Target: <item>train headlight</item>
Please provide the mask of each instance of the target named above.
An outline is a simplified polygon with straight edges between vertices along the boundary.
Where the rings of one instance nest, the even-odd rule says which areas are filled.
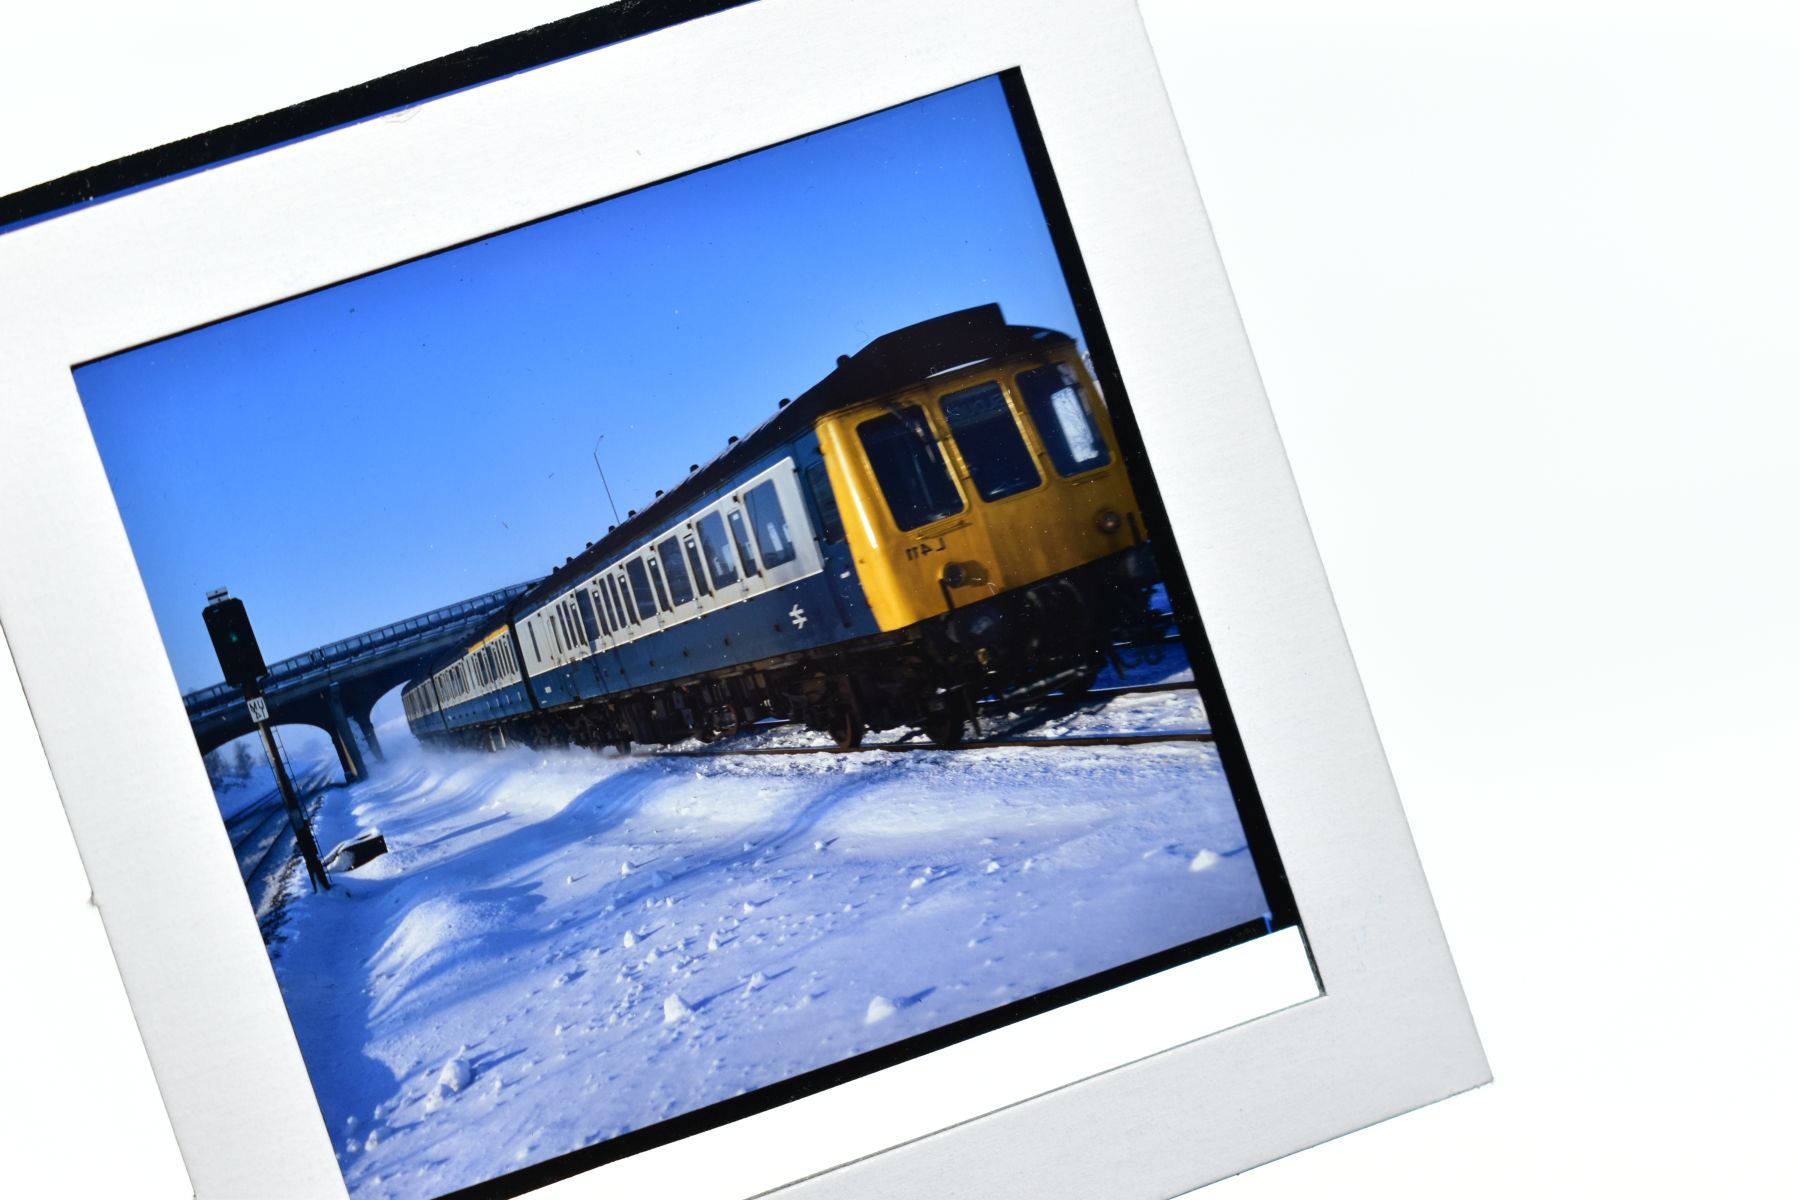
[[[1115,533],[1122,527],[1123,521],[1118,512],[1108,509],[1102,511],[1096,518],[1096,527],[1101,533],[1109,535]]]

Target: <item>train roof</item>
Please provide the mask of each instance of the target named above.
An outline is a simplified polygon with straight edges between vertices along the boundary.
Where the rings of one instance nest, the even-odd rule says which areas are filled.
[[[877,337],[854,354],[840,356],[834,369],[800,396],[787,403],[746,437],[734,439],[722,453],[552,572],[514,602],[508,611],[521,612],[533,608],[565,587],[568,580],[590,574],[662,531],[700,498],[732,480],[767,453],[812,427],[819,417],[843,407],[902,391],[945,371],[1019,353],[1039,352],[1074,343],[1070,335],[1038,327],[1007,324],[997,302],[938,316]]]

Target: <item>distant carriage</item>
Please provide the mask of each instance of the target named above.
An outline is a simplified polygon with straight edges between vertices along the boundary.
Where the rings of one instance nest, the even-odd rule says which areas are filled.
[[[940,746],[960,743],[980,698],[1078,690],[1090,684],[1119,640],[1143,637],[1157,624],[1147,598],[1158,572],[1109,417],[1074,341],[1062,332],[1006,324],[996,304],[936,318],[877,338],[761,426],[512,602],[492,630],[438,662],[403,697],[410,728],[422,739],[497,746],[509,741],[618,746],[714,738],[770,716],[796,720],[853,748],[868,730],[917,726]]]

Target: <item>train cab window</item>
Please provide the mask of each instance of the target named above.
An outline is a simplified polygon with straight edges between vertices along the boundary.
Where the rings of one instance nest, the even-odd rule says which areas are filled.
[[[695,539],[691,534],[684,538],[685,550],[694,585],[701,595],[711,595],[711,588],[708,583],[707,574],[699,554]]]
[[[941,409],[981,499],[991,501],[1036,488],[1043,479],[998,383],[988,382],[942,398]]]
[[[843,540],[843,529],[840,514],[835,495],[832,489],[824,462],[814,462],[805,469],[805,479],[820,517],[820,538],[827,543],[833,543]]]
[[[746,577],[758,576],[761,572],[755,554],[751,546],[750,538],[741,512],[735,509],[728,512],[728,522]]]
[[[625,567],[638,612],[642,619],[646,621],[653,620],[657,614],[657,608],[644,561],[641,557],[634,557],[626,562]]]
[[[696,523],[696,530],[703,548],[714,587],[721,588],[736,582],[739,576],[726,535],[723,520],[718,512],[709,512]]]
[[[694,599],[694,592],[689,577],[687,565],[682,555],[678,537],[670,536],[657,545],[657,553],[660,559],[673,606],[678,607],[688,604]]]
[[[909,530],[960,512],[964,506],[923,412],[914,405],[862,422],[858,427],[859,438],[899,530]]]
[[[583,588],[575,593],[582,624],[590,645],[599,641],[601,634],[591,598],[587,590]]]
[[[762,566],[771,568],[793,561],[796,553],[786,516],[773,480],[766,480],[745,494],[745,503],[761,555]]]
[[[1110,461],[1110,452],[1097,427],[1073,369],[1067,364],[1060,363],[1021,373],[1017,378],[1018,389],[1059,475],[1068,476],[1102,467]]]

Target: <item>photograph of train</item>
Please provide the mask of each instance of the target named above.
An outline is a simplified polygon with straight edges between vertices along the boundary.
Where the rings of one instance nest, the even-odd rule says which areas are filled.
[[[1297,923],[1130,409],[1018,75],[970,84],[78,367],[78,385],[221,811],[219,854],[233,853],[346,1182],[356,1200],[512,1194]],[[240,599],[266,659],[250,687],[223,682],[212,614]],[[285,762],[326,879],[312,882],[257,721]]]

